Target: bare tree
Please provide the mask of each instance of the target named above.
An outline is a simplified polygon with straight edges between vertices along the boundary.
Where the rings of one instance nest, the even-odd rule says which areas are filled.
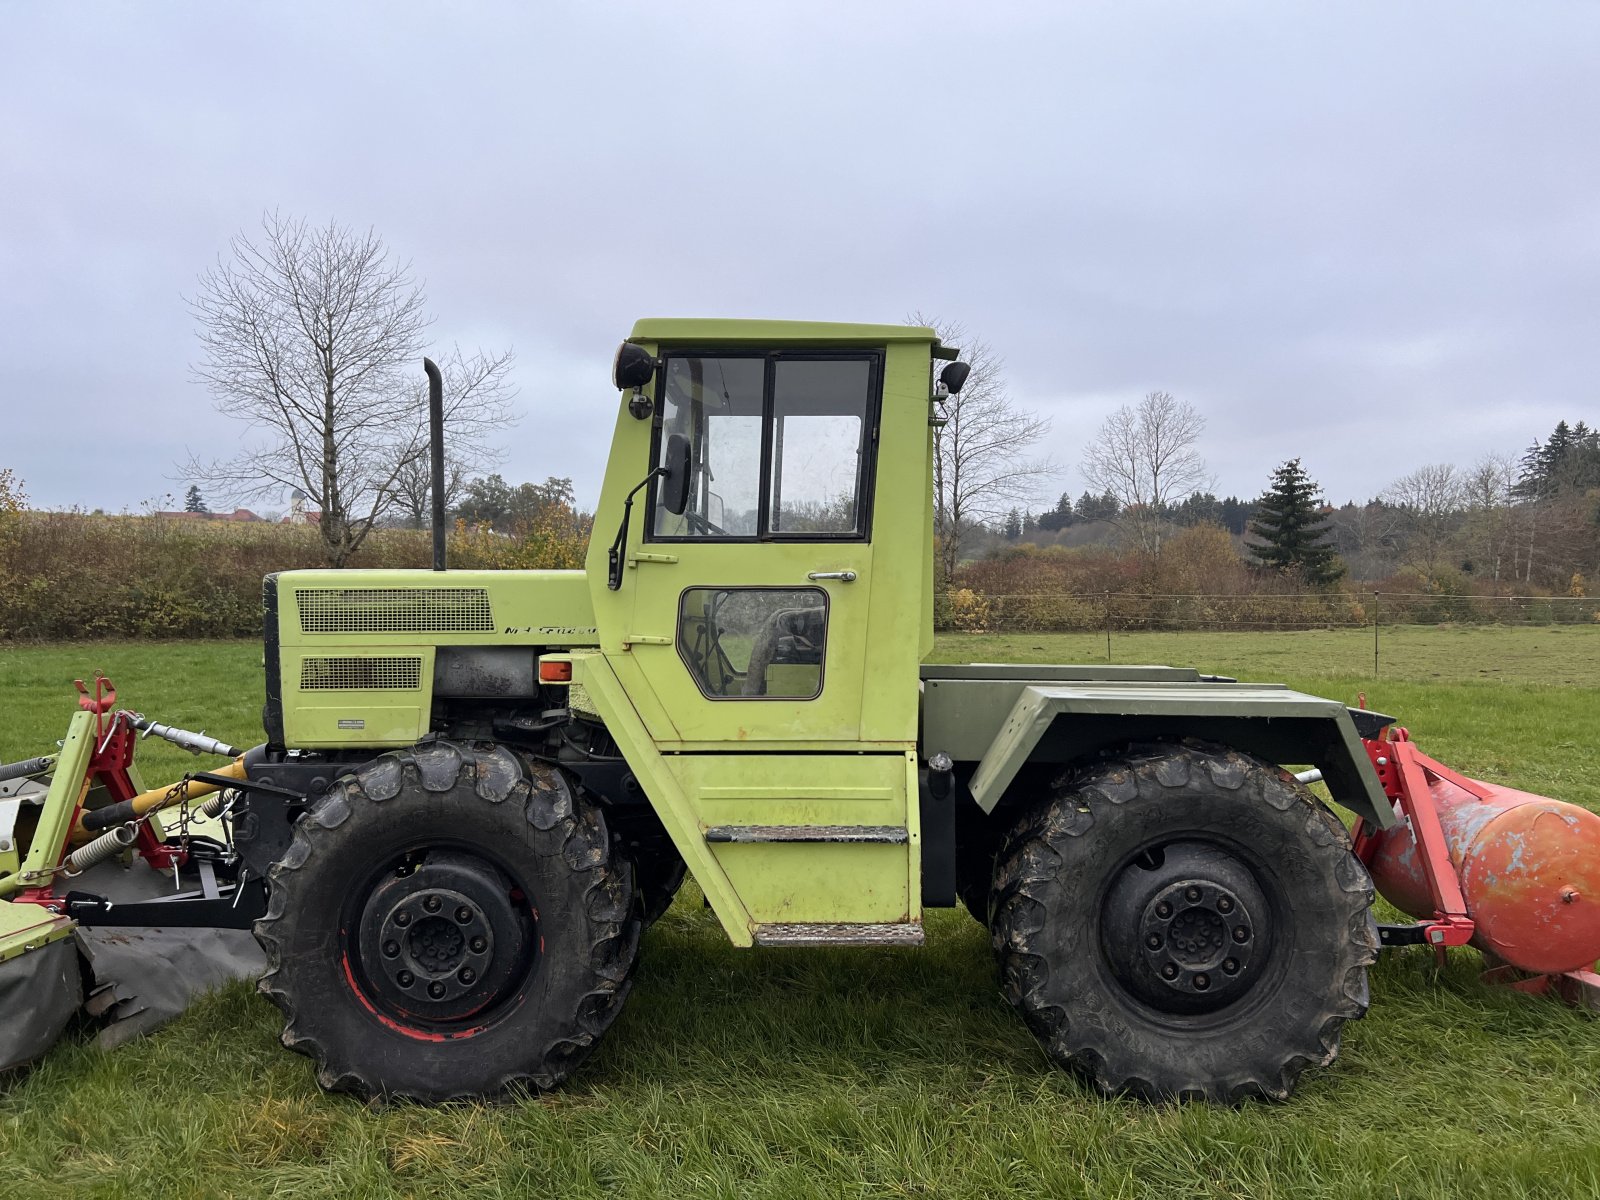
[[[1163,391],[1153,391],[1134,406],[1124,405],[1106,419],[1094,440],[1084,448],[1080,470],[1094,489],[1114,496],[1122,507],[1117,519],[1140,550],[1152,556],[1160,555],[1162,529],[1168,510],[1195,493],[1212,485],[1197,444],[1205,428],[1205,420],[1194,407]]]
[[[1353,579],[1376,580],[1392,574],[1396,566],[1396,547],[1401,524],[1401,515],[1398,510],[1377,500],[1370,500],[1360,504],[1349,503],[1335,511],[1332,518],[1338,552],[1348,565]]]
[[[1463,479],[1452,464],[1433,464],[1421,467],[1391,484],[1382,495],[1383,499],[1400,510],[1402,526],[1405,536],[1405,555],[1409,563],[1432,579],[1444,561],[1446,547],[1456,527],[1463,500]]]
[[[300,490],[320,512],[319,525],[329,565],[342,566],[399,497],[398,479],[426,452],[426,406],[417,380],[429,323],[423,292],[408,263],[396,261],[375,231],[355,231],[332,222],[322,228],[274,213],[265,216],[258,241],[241,234],[231,240],[230,254],[200,276],[198,293],[189,300],[204,352],[194,374],[209,386],[219,411],[240,421],[257,436],[226,460],[187,463],[185,473],[241,500]],[[505,419],[504,371],[509,355],[474,357],[487,384],[482,391],[489,420]],[[466,418],[458,403],[457,425]]]
[[[454,509],[469,475],[500,463],[506,454],[499,436],[515,419],[510,402],[515,393],[507,378],[514,356],[509,350],[494,356],[480,352],[464,356],[458,345],[437,359],[442,376],[447,436],[445,448],[445,509]],[[394,484],[395,507],[412,529],[428,527],[431,516],[431,470],[427,454],[411,454],[402,465]],[[412,403],[420,407],[426,403],[426,383],[415,381]]]
[[[908,323],[933,328],[944,344],[958,346],[971,369],[961,393],[944,398],[939,415],[945,424],[935,427],[934,481],[937,587],[947,588],[959,562],[963,539],[980,526],[1000,522],[1013,506],[1033,502],[1058,469],[1049,458],[1032,458],[1028,453],[1049,431],[1050,421],[1018,407],[1009,397],[1003,378],[1003,361],[983,339],[968,335],[963,325],[931,318],[917,312],[907,317]]]
[[[1466,526],[1476,574],[1490,578],[1498,584],[1506,573],[1514,577],[1514,564],[1507,556],[1515,553],[1515,534],[1512,504],[1519,468],[1515,459],[1505,454],[1491,453],[1484,456],[1465,473],[1461,483],[1461,495],[1467,509]]]

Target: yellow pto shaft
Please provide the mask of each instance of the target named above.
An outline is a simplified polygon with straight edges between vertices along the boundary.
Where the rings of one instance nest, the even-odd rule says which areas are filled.
[[[83,844],[115,826],[138,820],[156,811],[181,804],[218,791],[223,785],[209,781],[181,780],[175,784],[145,791],[126,801],[82,813],[72,831],[69,841],[74,846]],[[244,780],[246,776],[242,757],[210,774],[233,780]]]

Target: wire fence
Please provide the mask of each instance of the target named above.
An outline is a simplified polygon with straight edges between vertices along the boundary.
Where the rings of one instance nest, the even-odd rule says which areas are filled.
[[[1391,638],[1406,628],[1434,626],[1575,626],[1600,624],[1600,597],[1492,596],[1380,591],[1289,594],[1161,594],[1112,592],[993,595],[962,589],[935,596],[935,626],[940,632],[981,634],[1038,633],[1094,634],[1104,637],[1107,661],[1111,660],[1116,636],[1165,632],[1267,633],[1311,630],[1370,631],[1371,665],[1375,675],[1381,664],[1386,630]]]

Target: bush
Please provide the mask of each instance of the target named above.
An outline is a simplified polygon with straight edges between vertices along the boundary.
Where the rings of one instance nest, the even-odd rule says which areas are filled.
[[[988,601],[970,589],[960,589],[948,595],[947,617],[950,628],[966,632],[985,632],[989,626],[990,608]]]
[[[124,637],[135,638],[260,637],[260,593],[262,577],[274,571],[325,566],[319,533],[314,527],[136,516],[25,512],[6,505],[10,478],[0,471],[0,636],[12,640],[59,640]],[[521,537],[458,526],[450,551],[451,566],[465,568],[581,568],[588,534],[585,521],[569,513],[551,515]],[[352,568],[425,568],[431,565],[431,536],[427,531],[375,530],[349,563]]]

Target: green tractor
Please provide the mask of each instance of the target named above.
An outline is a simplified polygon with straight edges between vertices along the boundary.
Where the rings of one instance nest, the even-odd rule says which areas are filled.
[[[691,875],[734,946],[918,946],[927,908],[963,905],[990,930],[1004,990],[1053,1058],[1108,1090],[1153,1098],[1287,1097],[1302,1069],[1336,1057],[1342,1025],[1367,1009],[1366,970],[1380,947],[1371,880],[1344,825],[1302,782],[1319,777],[1370,839],[1393,827],[1404,784],[1385,777],[1388,718],[1304,694],[1166,667],[922,665],[933,644],[933,449],[945,402],[967,369],[929,328],[765,321],[641,320],[617,355],[615,432],[585,571],[447,571],[436,540],[436,571],[291,571],[265,580],[266,741],[208,783],[227,830],[212,858],[215,924],[243,910],[267,958],[260,988],[284,1013],[283,1043],[312,1057],[325,1088],[434,1101],[561,1085],[599,1041],[627,998],[641,935]],[[69,813],[39,827],[116,831],[150,818],[132,800],[53,780],[42,767],[35,781]],[[40,904],[59,922],[103,923],[108,905],[63,906],[48,887],[0,864],[0,910]],[[1457,945],[1472,933],[1433,921],[1383,938]],[[171,788],[155,808],[189,802]]]

